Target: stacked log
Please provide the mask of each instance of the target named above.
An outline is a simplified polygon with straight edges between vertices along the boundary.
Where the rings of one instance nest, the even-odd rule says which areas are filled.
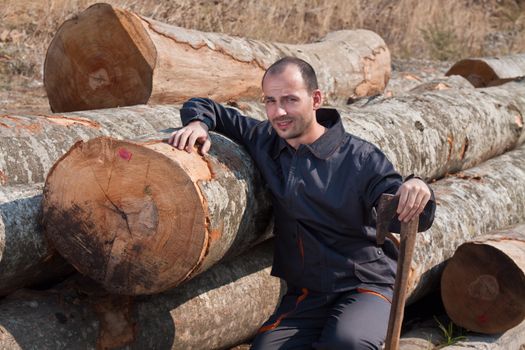
[[[74,278],[51,290],[37,292],[21,291],[5,298],[0,304],[0,349],[87,349],[94,348],[103,349],[123,347],[127,349],[226,349],[254,336],[260,324],[265,321],[274,310],[284,289],[279,279],[268,275],[272,259],[272,242],[268,242],[233,260],[224,262],[189,282],[163,294],[135,299],[103,293],[101,287],[81,278]]]
[[[525,318],[525,225],[520,225],[515,227],[499,230],[460,245],[452,257],[447,263],[441,279],[441,291],[442,299],[448,315],[456,324],[470,330],[481,333],[490,334],[502,333],[520,324]]]
[[[251,162],[233,161],[235,145],[230,150],[217,141],[210,157],[203,158],[195,152],[191,155],[175,150],[160,142],[149,142],[142,144],[100,138],[78,144],[60,160],[50,174],[46,183],[44,212],[47,235],[62,255],[78,269],[104,285],[108,290],[125,294],[155,293],[174,286],[219,261],[227,251],[239,251],[246,248],[237,242],[253,242],[261,229],[243,230],[239,224],[228,225],[241,215],[235,210],[213,211],[231,205],[242,210],[242,215],[252,216],[257,212],[244,204],[245,199],[236,195],[235,180],[224,187],[220,168],[215,172],[219,155],[240,168],[251,168]],[[524,208],[521,200],[525,194],[522,180],[525,175],[525,147],[461,173],[461,179],[444,179],[435,189],[439,199],[439,208],[448,214],[438,217],[430,233],[421,236],[418,241],[421,246],[416,255],[416,264],[411,284],[412,299],[417,299],[426,293],[427,287],[434,285],[439,276],[438,265],[449,257],[457,245],[489,229],[518,222],[522,219]],[[175,174],[180,181],[167,190],[161,176],[156,176],[150,168],[161,174]],[[196,215],[165,219],[157,213],[174,211],[178,213],[192,212]],[[162,266],[180,265],[181,270],[164,275]],[[492,215],[484,214],[500,207],[504,209]],[[181,248],[180,242],[191,242],[190,248]],[[466,207],[457,207],[458,196]],[[171,242],[165,237],[178,237]],[[513,208],[506,208],[515,201]],[[211,172],[196,169],[211,169]],[[66,230],[72,234],[63,235]]]
[[[510,56],[496,57],[470,58],[461,60],[455,63],[445,74],[446,76],[457,75],[463,76],[476,87],[483,87],[500,85],[525,76],[525,53]]]
[[[241,260],[249,264],[248,271],[253,272],[271,264],[271,251],[260,255],[259,249],[252,249],[243,256],[220,264],[167,293],[131,299],[122,296],[111,298],[100,306],[100,301],[105,301],[104,295],[82,300],[88,292],[76,292],[74,287],[65,287],[55,291],[7,297],[0,305],[0,347],[38,347],[43,349],[84,348],[94,347],[96,343],[120,347],[125,343],[128,348],[172,348],[180,349],[195,348],[218,349],[226,348],[234,343],[232,339],[236,334],[253,335],[260,323],[273,309],[278,301],[280,286],[278,280],[269,278],[265,270],[248,275]],[[420,235],[417,243],[414,274],[441,268],[433,262],[444,259],[461,243],[497,227],[523,220],[525,187],[522,180],[525,175],[525,146],[461,174],[438,181],[433,185],[438,200],[438,215],[431,231]],[[253,284],[244,284],[247,277],[259,280]],[[428,276],[418,276],[422,280],[429,282]],[[492,217],[486,213],[501,213]],[[228,339],[226,343],[220,343],[221,338]],[[115,320],[112,324],[104,320]],[[226,270],[219,275],[218,270]],[[26,329],[36,329],[28,333]],[[235,342],[244,340],[239,337]],[[194,334],[206,334],[198,337]]]
[[[49,46],[44,66],[44,81],[51,108],[55,112],[62,112],[142,104],[167,104],[180,103],[192,96],[207,96],[223,102],[233,99],[256,99],[260,97],[260,82],[266,68],[282,56],[296,56],[309,62],[317,72],[320,85],[331,103],[345,103],[350,98],[382,93],[390,77],[390,54],[383,40],[376,34],[367,30],[340,31],[331,33],[320,42],[302,45],[289,45],[257,41],[214,33],[206,33],[168,25],[106,4],[95,4],[74,18],[63,23]]]
[[[48,282],[72,272],[72,267],[48,244],[44,239],[38,219],[41,214],[42,184],[39,185],[24,185],[0,187],[0,296],[7,294],[23,286]]]
[[[78,140],[86,140],[99,136],[106,135],[118,138],[132,138],[171,127],[180,126],[179,109],[175,107],[165,106],[158,106],[154,109],[146,106],[136,106],[123,108],[61,114],[41,115],[0,115],[0,186],[39,183],[43,182],[51,166]]]

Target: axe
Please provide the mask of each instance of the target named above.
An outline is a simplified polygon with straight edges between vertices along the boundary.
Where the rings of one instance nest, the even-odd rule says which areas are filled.
[[[385,350],[398,350],[402,322],[403,320],[409,274],[414,250],[419,220],[419,215],[407,223],[401,222],[399,254],[396,277],[394,287],[393,298],[389,318],[387,334],[385,344]],[[395,215],[400,197],[389,194],[382,194],[378,205],[377,212],[376,241],[380,245],[384,243],[386,235],[389,234],[389,228],[391,220]]]

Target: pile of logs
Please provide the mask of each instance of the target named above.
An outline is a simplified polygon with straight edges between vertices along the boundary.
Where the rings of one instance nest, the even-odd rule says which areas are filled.
[[[96,4],[61,26],[48,49],[44,70],[45,86],[55,115],[0,115],[0,297],[0,348],[119,348],[225,349],[250,339],[276,306],[285,288],[279,280],[270,276],[272,219],[269,197],[252,162],[243,148],[221,135],[212,133],[213,145],[208,156],[176,150],[164,142],[173,128],[180,127],[179,103],[192,96],[208,96],[223,101],[258,119],[266,118],[258,99],[260,79],[266,67],[279,57],[291,55],[310,61],[319,74],[319,82],[332,106],[340,111],[346,130],[379,146],[402,174],[416,173],[432,183],[438,206],[433,228],[418,237],[409,288],[409,303],[413,303],[441,285],[444,304],[453,322],[477,332],[500,333],[517,326],[525,319],[525,225],[499,232],[505,227],[525,222],[525,132],[522,125],[525,112],[525,82],[515,79],[525,74],[522,56],[460,61],[444,77],[395,97],[366,98],[383,92],[390,76],[390,55],[382,39],[368,30],[334,32],[320,42],[303,45],[274,44],[173,27],[106,4]],[[21,289],[46,283],[44,291]],[[81,272],[64,279],[75,270]]]

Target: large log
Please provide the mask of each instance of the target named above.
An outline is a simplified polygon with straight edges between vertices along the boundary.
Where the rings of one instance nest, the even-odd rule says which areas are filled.
[[[160,106],[153,108],[145,106],[130,107],[62,114],[40,115],[35,116],[25,115],[0,115],[0,186],[20,184],[39,183],[43,182],[51,166],[78,140],[86,140],[97,136],[108,135],[117,138],[133,138],[140,135],[152,133],[162,129],[180,125],[179,111],[178,107]]]
[[[405,95],[376,102],[374,99],[363,108],[353,107],[340,107],[345,128],[350,132],[380,146],[403,174],[416,172],[427,179],[432,179],[473,166],[520,144],[525,140],[523,129],[523,116],[525,112],[525,83],[509,83],[502,86],[483,89],[452,89]],[[137,106],[123,108],[45,116],[0,116],[0,185],[43,182],[48,171],[54,162],[70,148],[76,140],[105,135],[129,139],[172,126],[180,126],[178,106]],[[266,119],[263,106],[257,103],[243,102],[235,105],[239,107],[247,114],[260,119]]]
[[[248,204],[248,197],[262,204],[255,193],[246,190],[233,174],[246,181],[251,181],[241,169],[252,169],[247,155],[239,158],[234,144],[216,140],[210,157],[202,157],[195,152],[190,155],[182,151],[176,151],[161,142],[147,142],[143,144],[100,138],[77,144],[55,165],[46,182],[44,212],[47,235],[63,256],[81,272],[90,276],[113,292],[127,294],[154,293],[176,285],[216,263],[229,251],[242,251],[263,233],[264,225],[243,226],[240,216],[255,217],[265,206],[253,207]],[[525,196],[522,181],[525,167],[522,148],[518,151],[488,162],[466,173],[483,172],[483,182],[445,179],[436,189],[440,205],[447,214],[437,219],[431,234],[422,235],[424,254],[420,255],[410,288],[415,289],[418,282],[427,287],[437,279],[430,271],[452,254],[451,248],[489,227],[497,227],[519,221],[523,216],[522,200]],[[513,210],[487,217],[482,211],[500,205],[502,201],[518,201]],[[458,195],[470,211],[472,220],[456,208]],[[477,203],[480,191],[487,194],[483,203]],[[437,252],[427,251],[437,246],[441,249]],[[170,186],[164,178],[174,179]],[[453,187],[452,198],[446,197]],[[460,225],[471,221],[471,225],[466,227]],[[452,237],[447,234],[452,227]],[[257,189],[257,181],[251,187]]]
[[[447,76],[454,75],[458,75],[462,76],[471,82],[476,87],[494,86],[503,84],[511,80],[525,76],[525,53],[510,56],[496,57],[472,58],[464,59],[457,62],[444,74]]]
[[[260,326],[274,310],[284,289],[279,279],[269,276],[269,269],[272,259],[271,242],[268,242],[235,259],[220,264],[184,285],[165,293],[136,299],[104,294],[100,287],[82,279],[73,279],[52,290],[36,292],[19,292],[5,298],[0,304],[0,349],[103,349],[114,348],[137,349],[227,349],[252,337]]]
[[[53,248],[44,241],[38,219],[41,214],[42,184],[28,186],[28,185],[4,187],[0,187],[0,296],[8,293],[28,284],[36,284],[53,280],[72,272],[73,268],[60,257]]]
[[[149,294],[165,290],[181,283],[215,264],[229,253],[240,253],[268,235],[271,215],[270,203],[259,175],[253,166],[248,154],[231,141],[221,135],[214,135],[214,149],[210,157],[202,157],[196,152],[189,154],[160,141],[149,141],[139,144],[104,137],[77,143],[50,171],[44,191],[44,212],[43,219],[46,233],[60,253],[80,271],[104,285],[109,291],[122,294]]]
[[[452,258],[448,261],[441,279],[441,293],[443,302],[449,316],[456,324],[470,330],[481,333],[492,334],[502,333],[524,321],[525,317],[525,225],[521,224],[515,227],[499,230],[465,243],[458,247]]]
[[[317,70],[320,85],[327,94],[328,100],[332,103],[346,102],[349,98],[382,93],[390,77],[390,54],[383,40],[376,34],[368,30],[340,31],[329,34],[319,42],[301,45],[292,45],[264,42],[214,33],[206,33],[168,25],[125,10],[114,8],[107,4],[95,4],[74,18],[63,23],[49,46],[44,66],[44,82],[52,111],[59,112],[103,108],[149,103],[154,104],[179,103],[192,96],[210,97],[220,101],[259,98],[261,78],[266,68],[277,59],[287,55],[303,58]]]
[[[410,281],[410,302],[417,300],[431,290],[435,290],[439,284],[445,261],[453,255],[457,247],[466,242],[495,230],[520,223],[525,221],[525,155],[525,145],[517,149],[495,158],[491,159],[476,167],[450,176],[434,183],[433,187],[437,201],[436,219],[431,229],[418,236]]]

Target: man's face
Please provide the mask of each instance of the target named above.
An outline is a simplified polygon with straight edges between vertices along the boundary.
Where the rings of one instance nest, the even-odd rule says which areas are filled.
[[[319,90],[309,93],[298,67],[294,65],[288,65],[282,73],[268,74],[265,78],[262,86],[267,117],[273,127],[279,136],[288,141],[288,143],[295,147],[302,141],[308,140],[309,134],[313,132],[314,124],[317,124],[315,117],[315,112],[320,106],[321,98]]]

